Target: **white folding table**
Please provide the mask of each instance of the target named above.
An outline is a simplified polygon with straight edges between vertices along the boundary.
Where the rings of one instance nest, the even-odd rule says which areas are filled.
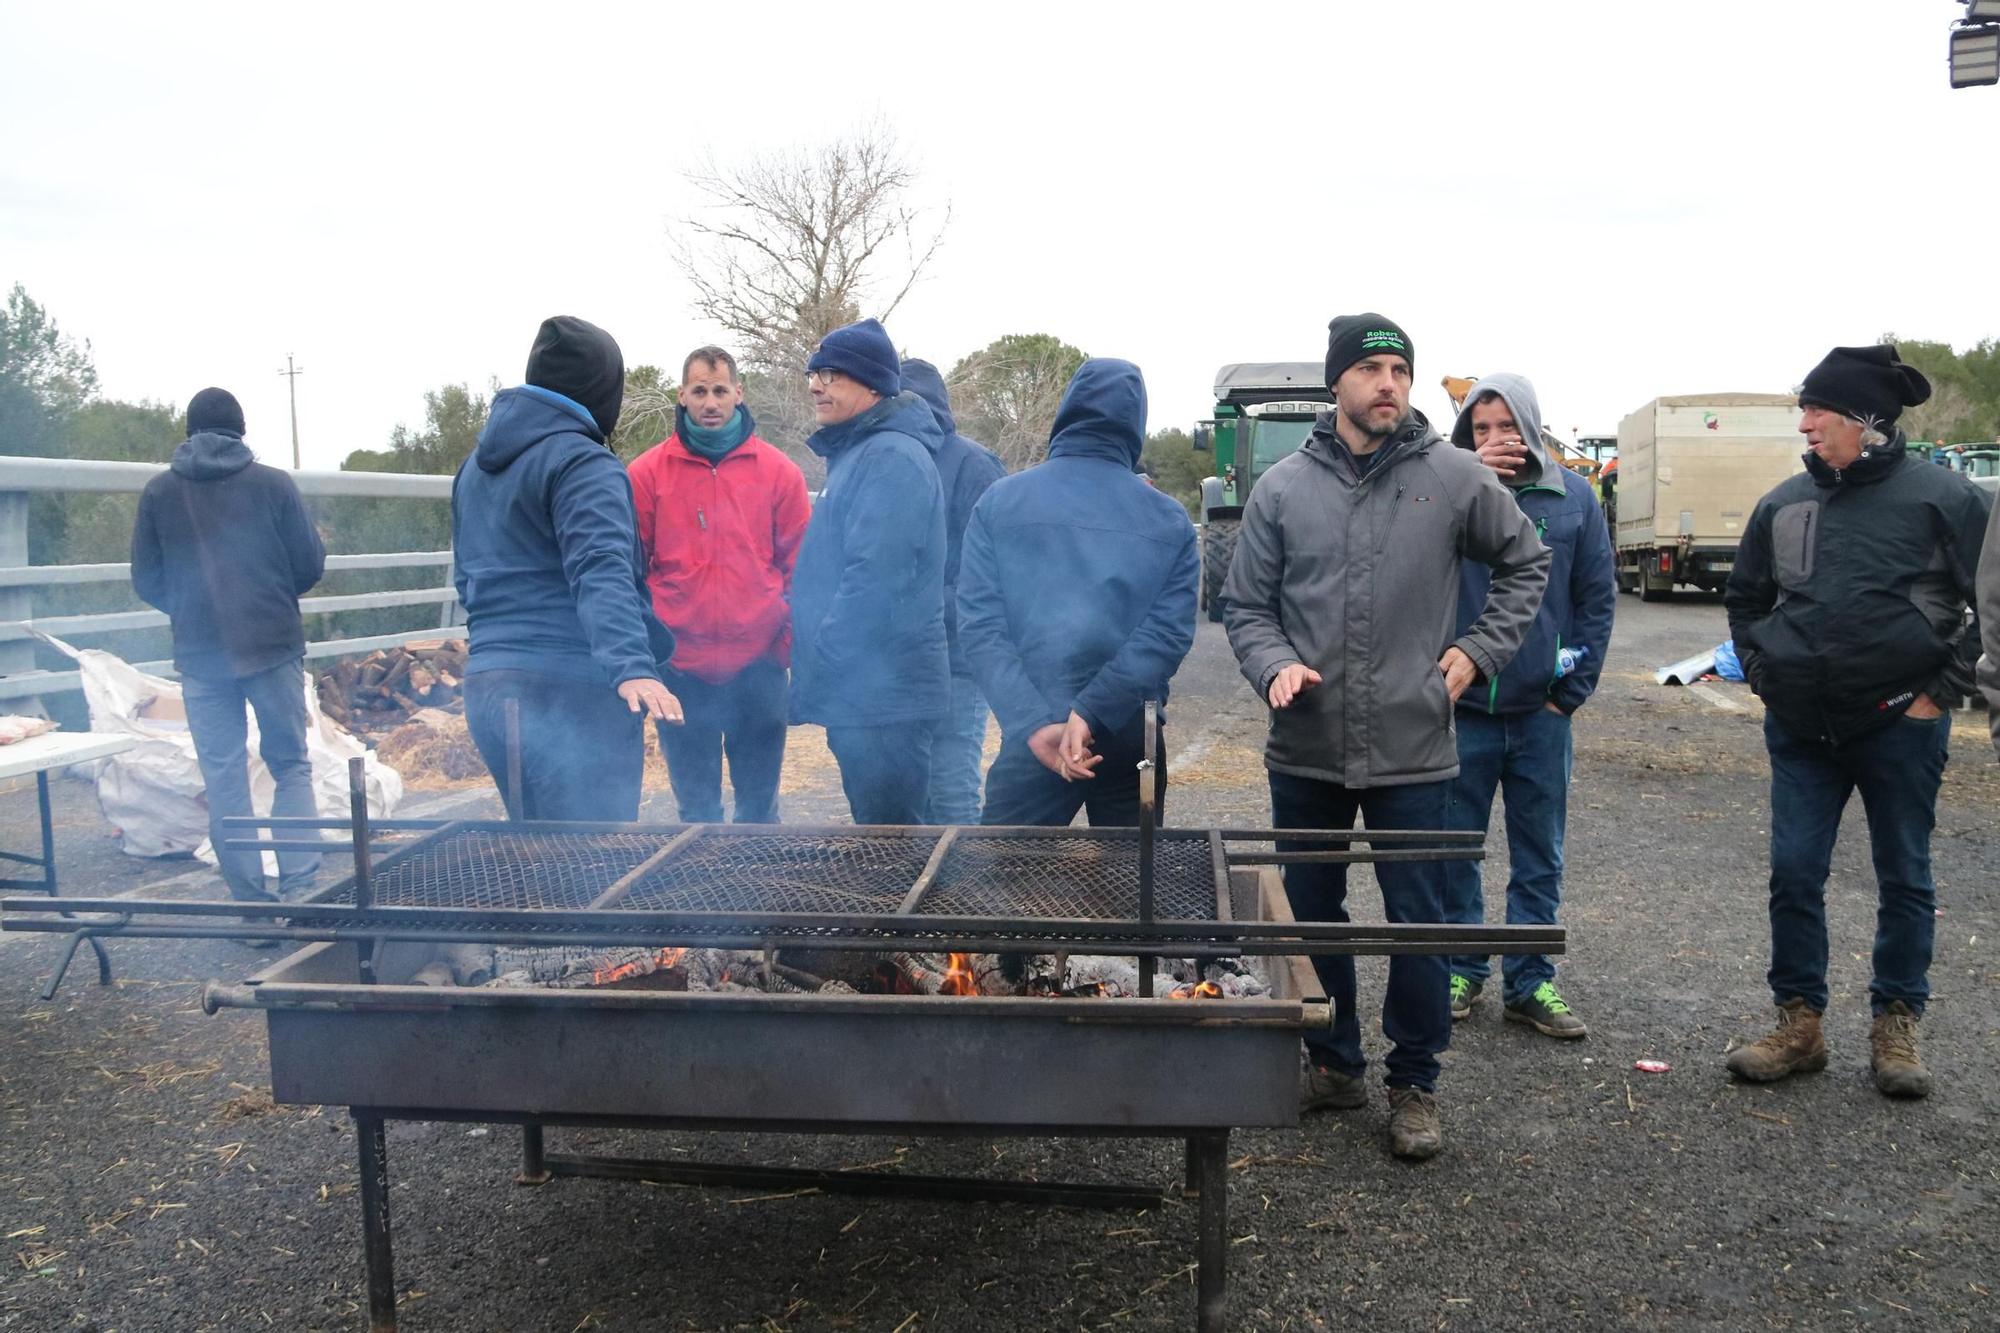
[[[36,778],[39,806],[41,853],[38,857],[0,849],[0,861],[39,868],[40,878],[0,877],[0,891],[41,891],[53,897],[59,894],[49,782],[50,771],[120,753],[136,745],[134,737],[104,733],[66,733],[59,730],[0,747],[0,780],[33,774]],[[64,959],[64,967],[80,939],[88,938],[99,964],[100,984],[110,984],[109,960],[99,940],[80,934],[72,937]]]

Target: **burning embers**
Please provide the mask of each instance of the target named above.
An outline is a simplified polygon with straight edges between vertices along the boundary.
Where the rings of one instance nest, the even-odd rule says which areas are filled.
[[[1138,961],[1128,956],[896,952],[885,954],[830,951],[774,954],[695,948],[505,948],[476,950],[454,945],[413,979],[420,984],[804,994],[808,993],[1116,999],[1139,995]],[[1158,960],[1152,993],[1177,1000],[1211,1000],[1269,995],[1269,983],[1243,959],[1218,959],[1197,966],[1192,960]]]

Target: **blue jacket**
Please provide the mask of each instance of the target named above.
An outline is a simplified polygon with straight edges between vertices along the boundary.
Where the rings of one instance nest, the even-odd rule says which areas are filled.
[[[1007,475],[1006,465],[993,451],[957,432],[944,381],[934,365],[926,361],[915,359],[902,361],[902,384],[925,400],[941,428],[933,455],[945,499],[947,551],[944,575],[945,620],[951,671],[956,676],[970,675],[958,637],[955,609],[963,539],[975,504],[992,484]]]
[[[1076,711],[1099,739],[1115,734],[1137,735],[1143,700],[1167,698],[1168,683],[1192,645],[1199,569],[1195,532],[1184,508],[1133,473],[1144,441],[1146,394],[1140,371],[1128,361],[1088,360],[1073,378],[1057,415],[1047,461],[995,483],[977,503],[965,539],[958,603],[959,633],[967,660],[1000,721],[1006,744],[1024,744],[1029,734]]]
[[[946,547],[943,493],[932,456],[940,430],[928,405],[908,391],[811,435],[808,445],[827,461],[827,475],[800,549],[792,587],[792,721],[827,726],[861,726],[941,719],[947,710],[949,683],[942,586]]]
[[[150,480],[141,495],[131,545],[131,577],[138,596],[170,616],[175,666],[183,677],[247,677],[302,657],[305,645],[298,599],[322,578],[325,552],[293,480],[287,473],[255,462],[248,446],[232,431],[204,431],[192,435],[175,449],[169,469]]]
[[[1574,713],[1594,693],[1607,654],[1616,601],[1615,568],[1606,519],[1588,481],[1550,459],[1543,443],[1539,408],[1532,387],[1522,377],[1502,374],[1480,380],[1468,394],[1452,440],[1462,448],[1471,448],[1470,409],[1488,389],[1501,394],[1512,411],[1530,455],[1520,481],[1510,483],[1522,510],[1551,554],[1546,591],[1537,614],[1512,661],[1497,674],[1467,689],[1458,702],[1459,709],[1492,714],[1525,714],[1553,702],[1566,714]],[[1458,623],[1461,636],[1478,619],[1486,603],[1492,575],[1489,566],[1469,560],[1462,563]],[[1585,648],[1589,651],[1574,670],[1557,679],[1557,655],[1564,648]]]
[[[513,668],[611,688],[631,679],[658,679],[673,639],[650,611],[630,483],[587,409],[558,393],[527,384],[497,394],[476,448],[455,477],[451,502],[455,585],[467,615],[470,646],[468,673]]]

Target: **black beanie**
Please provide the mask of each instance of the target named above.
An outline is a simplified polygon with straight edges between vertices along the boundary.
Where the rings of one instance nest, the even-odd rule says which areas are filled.
[[[198,392],[191,400],[186,411],[186,428],[190,436],[206,432],[226,432],[241,437],[246,433],[245,420],[239,403],[232,394],[222,388],[210,387]]]
[[[1806,377],[1798,395],[1800,404],[1826,407],[1871,426],[1885,427],[1893,424],[1904,408],[1924,403],[1931,395],[1931,384],[1919,370],[1901,362],[1894,345],[1883,344],[1861,347],[1835,347]]]
[[[586,321],[569,315],[547,318],[539,328],[528,360],[525,377],[526,383],[561,394],[587,409],[603,436],[608,438],[616,426],[622,406],[624,371],[621,349],[609,333]]]
[[[807,364],[808,373],[828,368],[840,372],[859,382],[881,397],[892,398],[901,393],[901,362],[883,325],[875,318],[867,318],[829,332],[813,353]]]
[[[1325,371],[1325,384],[1330,390],[1341,374],[1358,361],[1377,354],[1394,354],[1403,356],[1414,372],[1413,344],[1400,327],[1380,314],[1368,312],[1357,315],[1336,317],[1329,323],[1329,340]]]

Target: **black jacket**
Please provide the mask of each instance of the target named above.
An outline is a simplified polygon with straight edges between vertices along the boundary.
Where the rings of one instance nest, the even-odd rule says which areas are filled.
[[[972,674],[960,643],[955,610],[964,537],[976,502],[995,482],[1008,475],[1004,462],[991,450],[958,432],[942,377],[933,365],[921,360],[905,360],[902,366],[904,387],[924,399],[941,427],[932,452],[945,499],[947,544],[944,575],[945,622],[951,672],[958,677]]]
[[[219,431],[194,434],[177,448],[168,470],[151,480],[142,493],[132,540],[131,573],[136,593],[171,618],[175,667],[183,676],[238,677],[256,674],[303,655],[305,643],[297,599],[323,576],[325,552],[292,478],[283,471],[257,463],[239,435]]]
[[[1900,717],[1920,691],[1944,709],[1953,706],[1970,690],[1980,635],[1965,623],[1986,526],[1988,501],[1964,476],[1910,459],[1900,433],[1838,472],[1809,455],[1806,472],[1786,480],[1760,501],[1745,530],[1725,596],[1731,631],[1751,685],[1781,722],[1800,735],[1843,743]]]

